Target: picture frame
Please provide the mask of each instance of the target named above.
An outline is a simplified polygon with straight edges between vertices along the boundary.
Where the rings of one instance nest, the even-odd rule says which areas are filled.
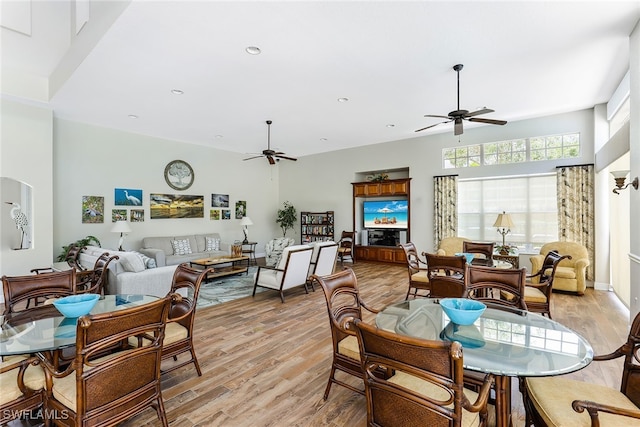
[[[229,196],[228,194],[224,194],[212,193],[211,196],[211,207],[216,208],[214,207],[223,208],[229,208]]]
[[[167,185],[176,190],[185,190],[191,187],[194,181],[194,172],[191,166],[186,161],[180,160],[173,160],[167,164],[164,170],[164,177]]]
[[[144,209],[131,209],[130,212],[130,222],[144,222]]]
[[[114,188],[114,206],[142,206],[143,191],[139,189]]]
[[[126,221],[127,219],[127,210],[125,209],[113,209],[112,212],[112,222],[122,221]]]
[[[104,223],[104,196],[82,196],[82,223]]]
[[[235,218],[238,219],[242,219],[245,215],[246,217],[246,201],[237,201],[235,205]]]

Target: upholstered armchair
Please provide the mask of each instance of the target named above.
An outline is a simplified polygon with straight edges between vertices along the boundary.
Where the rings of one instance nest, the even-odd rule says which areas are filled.
[[[553,289],[574,292],[582,296],[586,287],[586,269],[590,264],[589,256],[586,247],[578,243],[572,242],[561,242],[559,241],[547,243],[541,247],[540,254],[530,257],[532,267],[532,271],[539,271],[548,252],[555,250],[561,255],[570,255],[571,259],[567,258],[562,260],[557,266],[553,282]]]
[[[470,239],[462,237],[444,237],[440,242],[436,255],[454,256],[455,253],[463,253],[463,241],[471,241]]]
[[[283,238],[276,238],[269,241],[265,246],[265,262],[267,266],[276,266],[281,257],[282,253],[285,248],[294,244],[295,242],[293,238],[281,237]]]

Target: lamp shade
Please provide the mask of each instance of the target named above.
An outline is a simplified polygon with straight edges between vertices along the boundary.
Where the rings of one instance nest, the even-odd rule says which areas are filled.
[[[510,228],[514,227],[514,224],[511,218],[510,214],[506,214],[504,211],[502,214],[499,214],[493,226],[495,227],[502,228]]]
[[[242,217],[241,222],[240,224],[244,226],[253,225],[253,223],[252,221],[249,217],[245,216],[246,217]]]
[[[116,233],[129,233],[132,231],[127,221],[116,221],[114,225],[111,230],[111,232]]]
[[[613,177],[617,179],[622,178],[626,178],[630,171],[628,170],[621,170],[619,171],[612,171],[611,173]]]

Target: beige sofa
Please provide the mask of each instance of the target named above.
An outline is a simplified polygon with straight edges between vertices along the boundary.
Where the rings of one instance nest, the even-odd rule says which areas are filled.
[[[108,267],[108,278],[105,290],[106,294],[140,294],[164,297],[170,290],[174,272],[178,265],[155,267],[154,260],[134,251],[120,251],[107,249],[94,246],[89,246],[82,250],[77,261],[84,267],[89,269],[93,268],[95,262],[102,253],[107,252],[111,255],[116,255],[120,258],[111,262]]]
[[[209,233],[207,234],[202,234],[178,236],[154,237],[146,237],[142,239],[142,244],[140,252],[149,257],[155,259],[157,267],[172,265],[176,265],[202,258],[216,257],[230,255],[231,245],[226,243],[221,242],[219,233]]]
[[[565,259],[560,262],[556,270],[553,282],[553,289],[565,291],[575,292],[579,295],[583,295],[586,288],[586,269],[590,264],[589,255],[586,247],[578,243],[572,242],[562,242],[558,241],[547,243],[541,247],[540,254],[530,257],[532,268],[532,272],[538,272],[542,266],[545,255],[552,250],[556,250],[561,255],[570,255],[572,259]]]

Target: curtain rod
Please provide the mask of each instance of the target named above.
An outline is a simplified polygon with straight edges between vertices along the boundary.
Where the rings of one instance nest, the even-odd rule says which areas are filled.
[[[576,167],[591,166],[595,166],[594,163],[588,163],[588,164],[570,165],[561,166],[557,166],[556,169],[572,167]]]
[[[455,174],[451,175],[445,175],[433,176],[433,178],[448,177],[454,177],[459,176],[458,174]]]

